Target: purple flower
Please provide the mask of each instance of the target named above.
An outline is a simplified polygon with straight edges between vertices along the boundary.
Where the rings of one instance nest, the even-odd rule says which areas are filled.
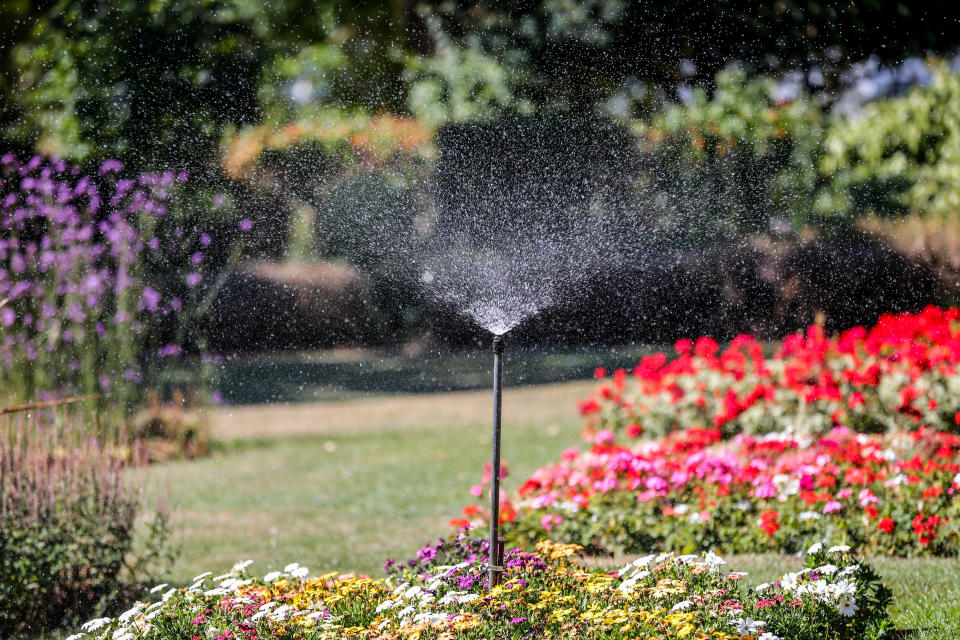
[[[189,287],[193,287],[199,284],[201,280],[201,277],[199,273],[194,271],[189,273],[186,277],[186,283]]]
[[[119,161],[115,159],[109,159],[104,161],[99,169],[99,173],[103,175],[110,172],[120,172],[123,168],[123,164]]]
[[[199,252],[194,252],[190,257],[190,262],[195,265],[197,265],[201,263],[203,259],[203,253]]]
[[[140,303],[137,307],[141,310],[145,309],[152,313],[157,311],[161,298],[161,294],[150,286],[146,286],[143,291]]]
[[[225,194],[219,193],[214,196],[213,200],[213,204],[215,209],[221,207],[225,200]]]
[[[517,624],[528,620],[528,618],[526,617],[515,617],[510,619],[510,624]]]
[[[243,218],[239,223],[239,229],[243,232],[247,232],[251,230],[253,226],[253,224],[251,220],[247,218]]]
[[[0,322],[5,326],[11,326],[15,322],[16,318],[16,314],[12,308],[8,307],[3,307],[0,311]]]
[[[180,355],[181,351],[180,346],[176,344],[170,343],[158,349],[157,354],[161,358]]]
[[[199,238],[199,242],[201,246],[205,247],[211,244],[212,240],[211,236],[206,233],[202,233]]]

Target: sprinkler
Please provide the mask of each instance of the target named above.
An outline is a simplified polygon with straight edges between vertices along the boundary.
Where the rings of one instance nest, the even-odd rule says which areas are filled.
[[[493,394],[493,414],[492,437],[490,532],[489,561],[489,581],[491,589],[500,584],[503,571],[503,541],[499,540],[500,492],[500,452],[501,430],[502,382],[502,360],[504,349],[504,340],[502,335],[495,335],[493,339],[494,367]]]

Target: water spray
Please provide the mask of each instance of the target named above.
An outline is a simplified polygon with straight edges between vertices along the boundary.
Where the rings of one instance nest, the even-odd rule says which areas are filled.
[[[503,543],[499,537],[500,493],[500,453],[501,431],[502,383],[502,361],[504,349],[504,339],[502,335],[495,335],[493,339],[494,367],[493,392],[492,456],[491,465],[491,498],[490,521],[489,570],[489,583],[491,589],[500,584],[503,571],[503,556],[504,552]]]

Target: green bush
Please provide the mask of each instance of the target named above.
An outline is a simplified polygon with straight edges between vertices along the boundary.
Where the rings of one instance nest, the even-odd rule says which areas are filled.
[[[868,210],[881,214],[913,212],[943,215],[960,212],[960,75],[941,65],[935,72],[930,85],[915,88],[901,97],[871,102],[860,113],[832,119],[827,133],[821,167],[829,185],[818,198],[817,208],[826,214],[861,213]]]
[[[694,88],[686,104],[671,104],[650,116],[648,122],[639,123],[635,129],[644,137],[651,156],[659,165],[650,172],[655,180],[679,186],[691,201],[693,212],[684,226],[708,225],[735,231],[766,231],[774,217],[800,225],[810,220],[812,195],[818,184],[817,166],[826,115],[807,92],[800,91],[795,98],[788,100],[777,97],[775,81],[769,77],[748,78],[742,69],[731,67],[718,73],[714,92],[709,96],[703,88]]]
[[[37,419],[15,418],[6,424],[0,445],[0,629],[0,639],[23,633],[35,634],[75,624],[108,607],[124,606],[145,582],[153,578],[151,569],[170,559],[167,544],[167,516],[161,509],[144,526],[137,522],[142,506],[135,490],[125,478],[125,451],[80,437],[76,425],[45,425]],[[147,529],[142,535],[137,532],[142,525]]]

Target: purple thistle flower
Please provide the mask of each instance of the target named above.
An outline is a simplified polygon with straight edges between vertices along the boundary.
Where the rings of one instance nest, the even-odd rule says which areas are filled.
[[[186,284],[190,287],[194,287],[199,284],[201,280],[201,276],[198,272],[194,271],[189,273],[186,277]]]
[[[246,232],[250,231],[253,227],[253,223],[249,218],[244,218],[239,222],[238,226],[241,232]]]

